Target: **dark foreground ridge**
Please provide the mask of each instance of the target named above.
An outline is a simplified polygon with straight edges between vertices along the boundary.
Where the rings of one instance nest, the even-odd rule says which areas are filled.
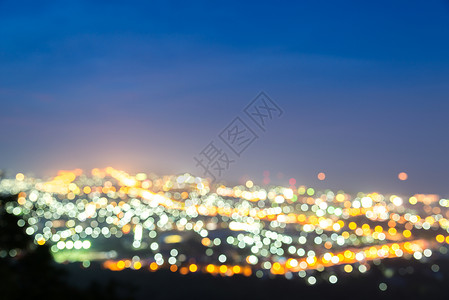
[[[0,197],[0,300],[16,299],[20,300],[25,299],[89,299],[127,300],[135,299],[128,287],[112,280],[92,280],[83,289],[73,284],[78,278],[69,279],[71,275],[69,269],[55,263],[49,249],[46,245],[37,247],[30,236],[26,234],[23,228],[17,225],[19,218],[4,211],[4,204],[9,201],[16,201],[17,196]],[[81,276],[91,272],[87,269]]]

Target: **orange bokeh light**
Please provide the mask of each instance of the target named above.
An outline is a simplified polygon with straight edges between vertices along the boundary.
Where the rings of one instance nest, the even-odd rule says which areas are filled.
[[[404,172],[402,172],[398,174],[398,176],[399,180],[404,181],[408,179],[408,174]]]

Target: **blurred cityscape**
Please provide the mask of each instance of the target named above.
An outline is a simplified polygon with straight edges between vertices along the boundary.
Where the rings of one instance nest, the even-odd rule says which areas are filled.
[[[48,180],[32,177],[19,173],[13,178],[3,178],[0,182],[0,196],[14,195],[15,199],[4,204],[7,213],[18,217],[17,225],[23,228],[36,245],[48,245],[56,262],[76,262],[88,269],[93,262],[101,264],[104,269],[115,271],[130,270],[144,270],[157,273],[160,269],[185,275],[189,273],[206,273],[222,277],[238,275],[262,280],[281,276],[289,279],[300,280],[311,286],[321,283],[338,285],[344,277],[369,275],[371,268],[381,266],[393,258],[404,262],[395,267],[382,268],[385,280],[376,283],[378,291],[388,290],[388,278],[414,273],[412,265],[419,261],[438,277],[440,265],[436,262],[447,254],[449,241],[449,200],[435,195],[385,195],[373,192],[351,195],[342,191],[320,190],[296,184],[292,179],[289,186],[260,186],[249,179],[244,185],[228,186],[189,174],[160,176],[142,173],[132,175],[110,167],[104,169],[60,171],[56,176]],[[22,249],[0,250],[0,257],[20,258]],[[398,175],[405,181],[406,173]]]

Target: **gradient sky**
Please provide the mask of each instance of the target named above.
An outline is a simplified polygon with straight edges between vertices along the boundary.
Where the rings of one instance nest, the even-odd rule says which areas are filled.
[[[116,1],[0,1],[0,167],[11,172],[23,171],[47,176],[60,169],[104,167],[110,165],[130,172],[149,171],[177,173],[187,171],[199,174],[192,159],[263,89],[286,111],[283,116],[269,124],[267,132],[251,145],[223,177],[231,182],[251,178],[260,184],[264,170],[270,171],[273,182],[286,184],[292,176],[300,184],[351,191],[449,194],[449,1],[306,1],[299,3],[223,1],[219,2],[155,1],[151,4]],[[403,170],[409,174],[409,180],[400,183],[396,175]],[[320,183],[315,175],[323,170],[328,178]]]

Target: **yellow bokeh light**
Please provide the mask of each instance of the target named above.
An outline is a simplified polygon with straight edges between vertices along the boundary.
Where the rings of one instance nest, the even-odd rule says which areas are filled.
[[[136,262],[135,262],[133,266],[135,268],[133,269],[139,270],[141,267],[142,266],[140,262],[138,261]]]
[[[219,271],[222,273],[226,273],[227,269],[228,269],[226,265],[222,265],[219,267]]]
[[[343,194],[337,194],[336,199],[338,202],[342,202],[345,201],[345,195]]]
[[[445,241],[445,237],[442,235],[440,234],[436,236],[436,241],[440,243],[443,243]]]
[[[306,188],[303,186],[302,186],[298,188],[298,194],[300,195],[304,195],[306,191]]]
[[[189,271],[191,272],[195,272],[199,269],[198,268],[196,264],[191,264],[189,267]]]
[[[355,230],[357,228],[357,224],[354,222],[350,222],[349,225],[348,225],[351,230]]]
[[[24,197],[20,197],[18,198],[18,202],[20,205],[24,205],[26,203],[26,199]]]
[[[363,230],[369,230],[370,228],[371,227],[367,224],[363,224],[362,227]]]
[[[116,265],[118,269],[124,269],[125,265],[125,262],[121,260],[119,261],[118,261]]]
[[[413,205],[414,205],[418,202],[417,198],[413,196],[414,197],[410,197],[409,199],[409,203]]]
[[[211,264],[209,264],[208,266],[207,264],[206,270],[207,272],[212,273],[215,271],[215,266]]]
[[[381,233],[383,230],[383,228],[379,225],[375,227],[375,231],[379,233]]]

